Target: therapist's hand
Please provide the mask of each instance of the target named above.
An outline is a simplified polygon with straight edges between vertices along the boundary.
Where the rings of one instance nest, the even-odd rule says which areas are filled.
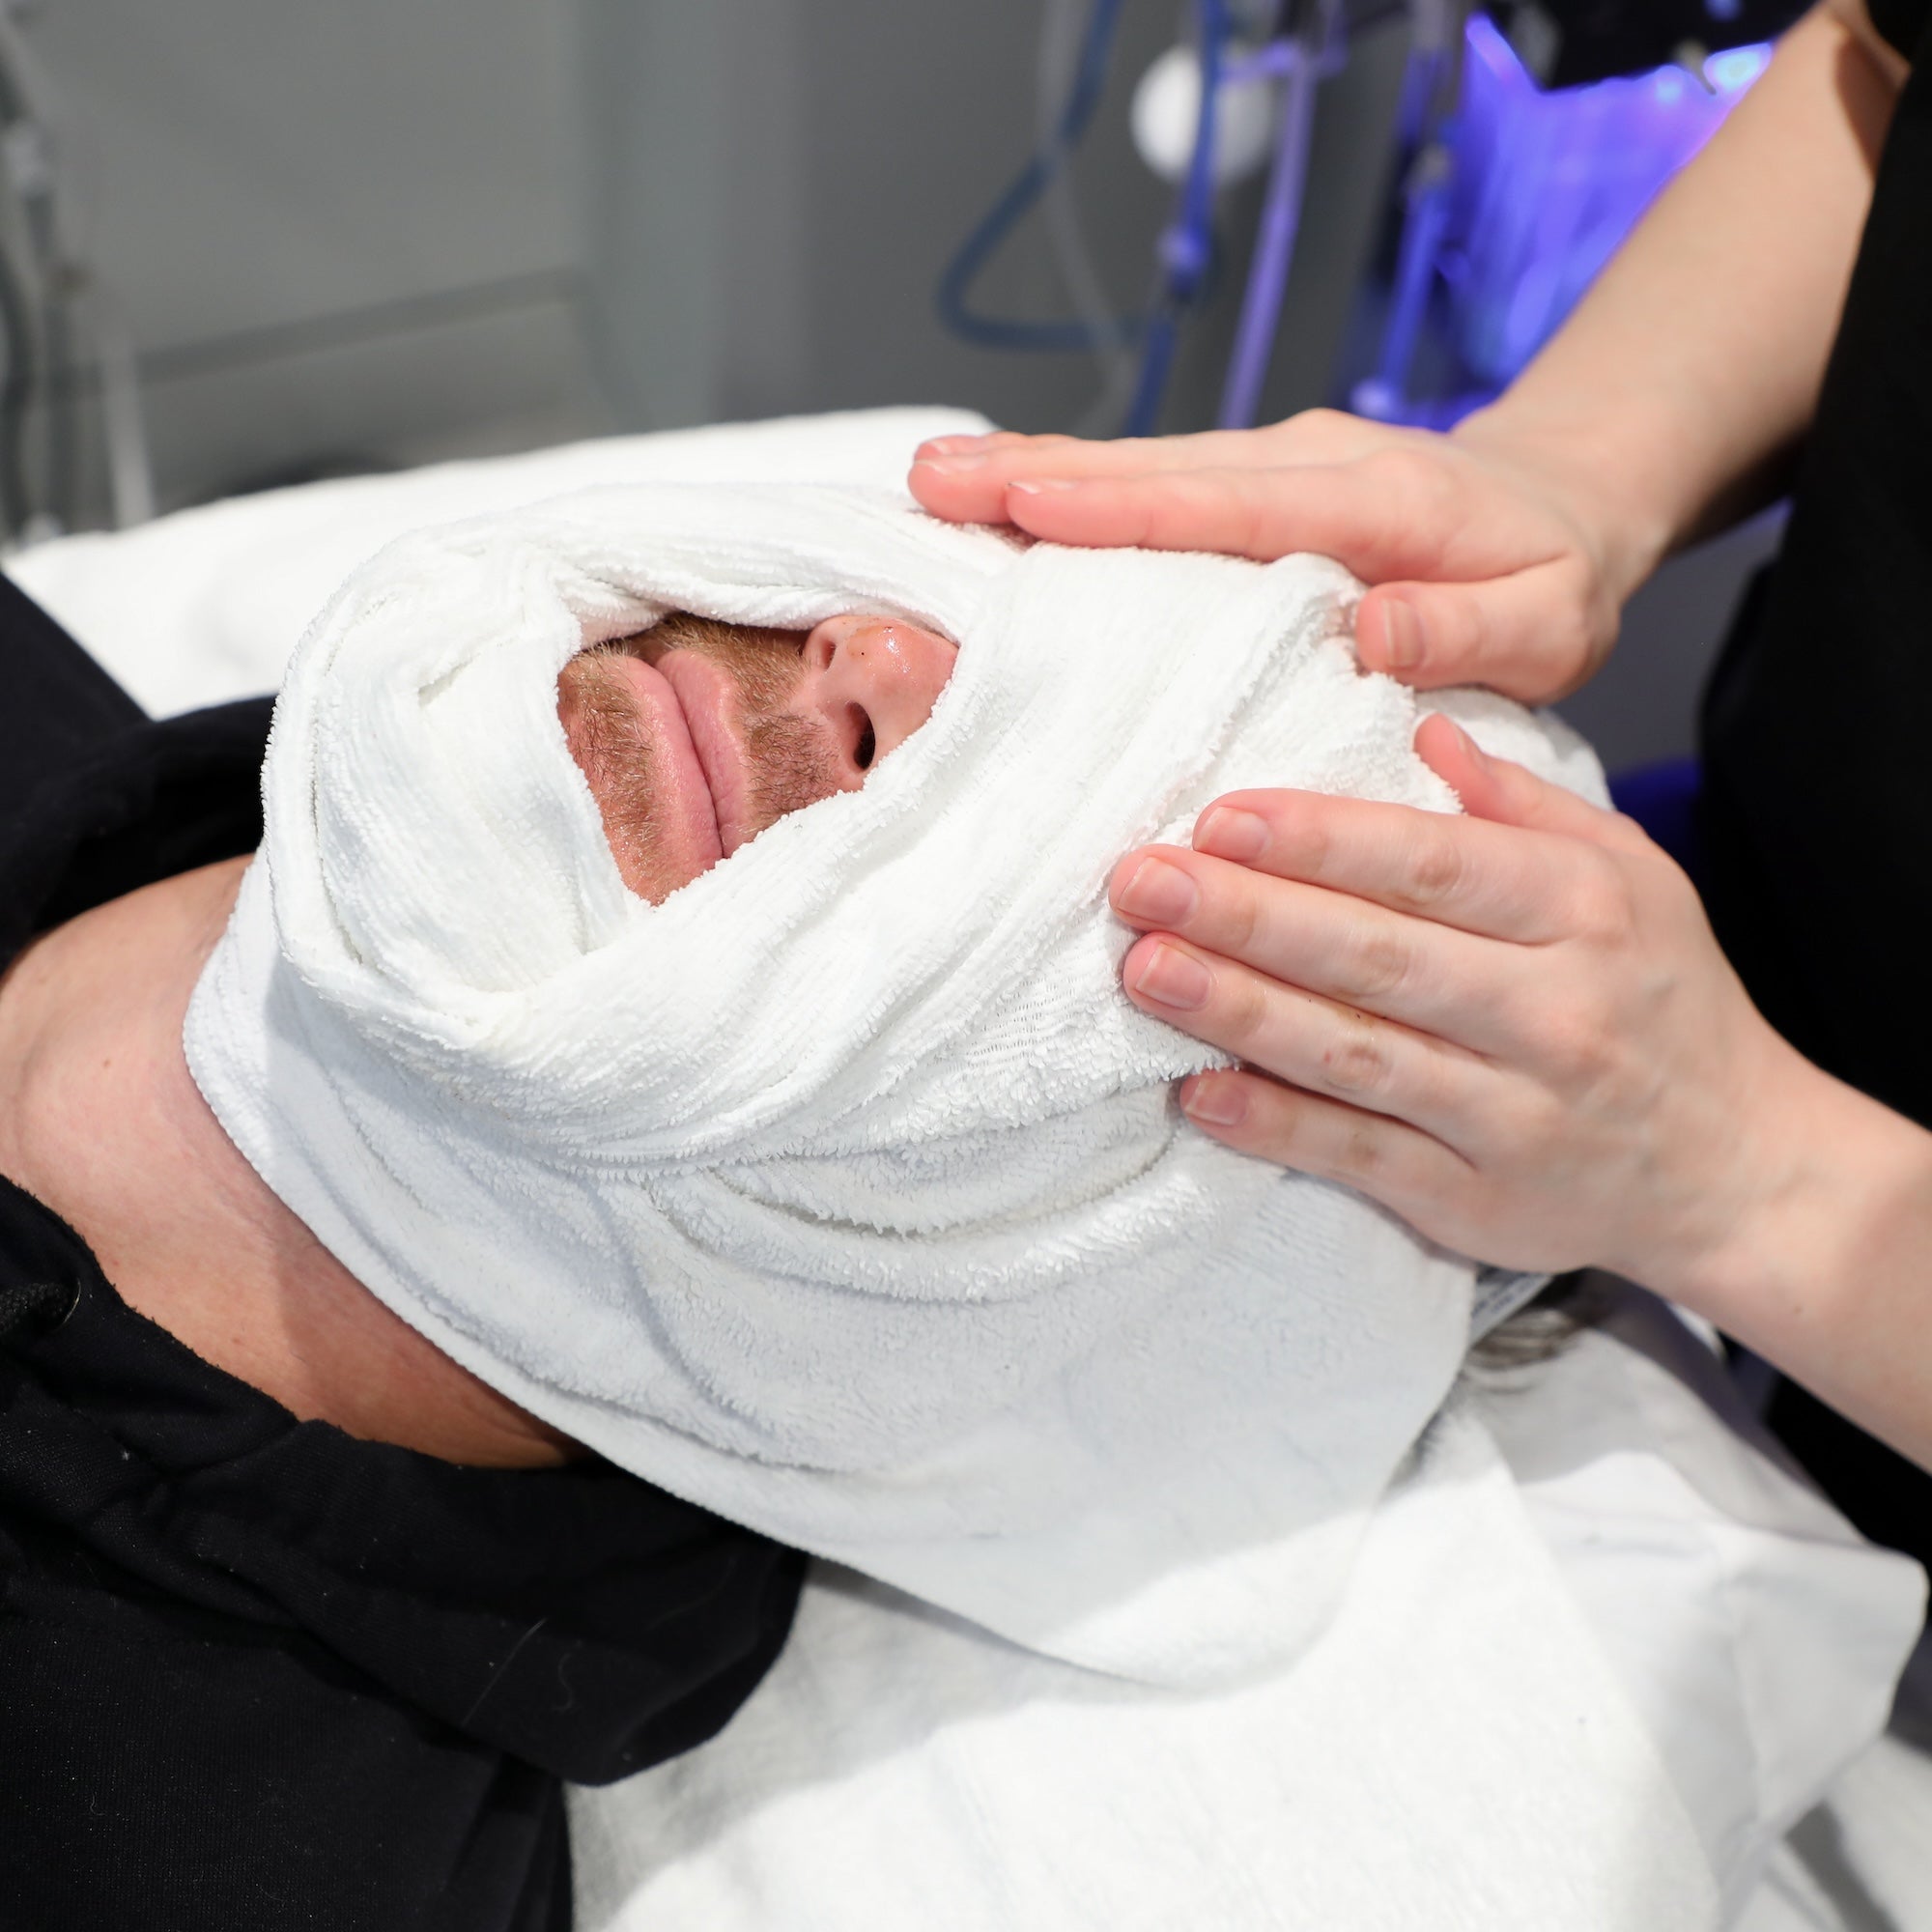
[[[1804,1082],[1820,1077],[1760,1017],[1720,953],[1689,879],[1636,826],[1482,753],[1455,724],[1437,716],[1421,726],[1416,748],[1464,800],[1466,818],[1287,790],[1232,793],[1201,814],[1191,850],[1145,846],[1121,862],[1110,886],[1116,912],[1146,933],[1125,956],[1122,981],[1137,1006],[1240,1058],[1247,1070],[1206,1073],[1183,1085],[1180,1104],[1204,1130],[1235,1148],[1361,1189],[1439,1242],[1488,1261],[1538,1270],[1602,1264],[1690,1301],[1729,1241],[1790,1172],[1778,1136],[1809,1108]]]
[[[1586,681],[1612,646],[1623,602],[1655,565],[1666,540],[1662,525],[1610,499],[1588,456],[1562,438],[1540,442],[1477,415],[1448,436],[1386,426],[1319,409],[1264,429],[1109,442],[1011,435],[941,438],[919,449],[908,483],[927,511],[957,521],[1009,523],[1046,540],[1083,545],[1221,551],[1265,561],[1305,550],[1334,556],[1372,586],[1357,615],[1356,643],[1363,663],[1423,689],[1477,682],[1533,703],[1560,696]]]

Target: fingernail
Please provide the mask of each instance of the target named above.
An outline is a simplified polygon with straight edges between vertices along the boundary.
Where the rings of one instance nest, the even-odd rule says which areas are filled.
[[[952,435],[929,440],[919,446],[916,455],[920,457],[933,456],[940,457],[963,454],[976,449],[986,440],[986,437],[970,435]]]
[[[1209,808],[1197,824],[1193,841],[1195,849],[1239,863],[1252,864],[1266,850],[1269,835],[1266,821],[1257,814],[1231,807],[1215,806]]]
[[[1487,772],[1492,769],[1492,759],[1463,725],[1451,719],[1451,724],[1461,740],[1464,753],[1478,769]]]
[[[968,472],[983,467],[988,459],[982,454],[959,454],[940,457],[917,456],[913,468],[928,469],[943,474],[952,474]]]
[[[1176,925],[1185,922],[1197,908],[1200,898],[1194,881],[1184,870],[1165,861],[1151,857],[1142,861],[1118,894],[1117,905],[1123,914],[1157,924]]]
[[[1387,668],[1392,670],[1412,670],[1422,663],[1424,654],[1423,634],[1418,615],[1412,606],[1401,599],[1388,599],[1381,606]]]
[[[1181,1085],[1179,1096],[1179,1105],[1188,1118],[1200,1123],[1224,1127],[1237,1124],[1247,1113],[1246,1095],[1240,1080],[1209,1073],[1192,1076]]]
[[[1069,479],[1048,478],[1037,478],[1010,482],[1008,487],[1010,492],[1025,496],[1034,496],[1063,492],[1075,488],[1075,483]]]
[[[1175,948],[1158,944],[1152,947],[1133,980],[1134,989],[1148,999],[1178,1010],[1193,1010],[1205,1006],[1211,990],[1211,975],[1198,960]]]

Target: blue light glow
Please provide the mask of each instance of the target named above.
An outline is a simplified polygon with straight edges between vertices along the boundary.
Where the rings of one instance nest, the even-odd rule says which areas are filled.
[[[1447,288],[1450,324],[1458,351],[1478,381],[1500,386],[1514,377],[1562,322],[1661,188],[1701,147],[1770,61],[1768,45],[1728,49],[1706,59],[1700,74],[1677,67],[1549,93],[1538,88],[1492,22],[1479,14],[1469,23],[1449,215],[1436,263]]]

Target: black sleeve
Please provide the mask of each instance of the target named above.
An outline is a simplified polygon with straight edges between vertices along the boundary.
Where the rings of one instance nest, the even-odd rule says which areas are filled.
[[[0,579],[0,962],[11,958],[31,935],[149,882],[253,849],[261,836],[259,775],[272,703],[265,696],[155,723],[55,621],[7,580]]]
[[[0,817],[10,816],[48,775],[145,720],[145,714],[58,624],[4,576],[0,574],[0,684],[4,684],[5,703],[0,705]]]
[[[1932,5],[1926,0],[1869,0],[1869,12],[1873,24],[1884,39],[1909,61],[1914,61],[1920,42],[1925,38],[1928,22],[1932,22]]]
[[[563,1787],[555,1777],[366,1690],[327,1652],[273,1632],[238,1632],[232,1619],[188,1608],[51,1541],[34,1549],[16,1524],[0,1533],[0,1569],[11,1574],[0,1627],[0,1707],[7,1728],[0,1772],[0,1922],[10,1927],[157,1932],[569,1932],[573,1916]]]
[[[725,1723],[779,1655],[796,1604],[805,1559],[593,1459],[547,1470],[467,1468],[298,1418],[205,1361],[121,1301],[73,1230],[0,1179],[0,1928],[14,1932],[570,1932],[571,1876],[562,1780],[609,1782],[696,1746]]]
[[[1932,768],[1925,746],[1932,716],[1932,654],[1926,646],[1932,573],[1932,59],[1919,58],[1902,89],[1875,180],[1872,204],[1797,481],[1782,554],[1742,609],[1703,700],[1700,883],[1718,937],[1764,1016],[1810,1060],[1920,1124],[1932,1124],[1932,1039],[1923,994],[1922,883],[1932,843]],[[1842,1511],[1872,1539],[1932,1563],[1932,1479],[1788,1381],[1771,1402],[1769,1422]],[[1901,50],[1927,49],[1928,0],[1871,0],[1874,22]]]

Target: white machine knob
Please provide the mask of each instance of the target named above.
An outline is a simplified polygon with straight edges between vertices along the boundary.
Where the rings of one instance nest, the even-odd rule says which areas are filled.
[[[1169,184],[1179,184],[1187,173],[1194,148],[1201,100],[1201,68],[1195,50],[1179,44],[1158,57],[1139,81],[1131,102],[1130,127],[1136,149],[1151,170]],[[1220,84],[1216,105],[1212,178],[1217,187],[1236,182],[1258,171],[1268,159],[1277,109],[1277,82],[1264,74]]]

